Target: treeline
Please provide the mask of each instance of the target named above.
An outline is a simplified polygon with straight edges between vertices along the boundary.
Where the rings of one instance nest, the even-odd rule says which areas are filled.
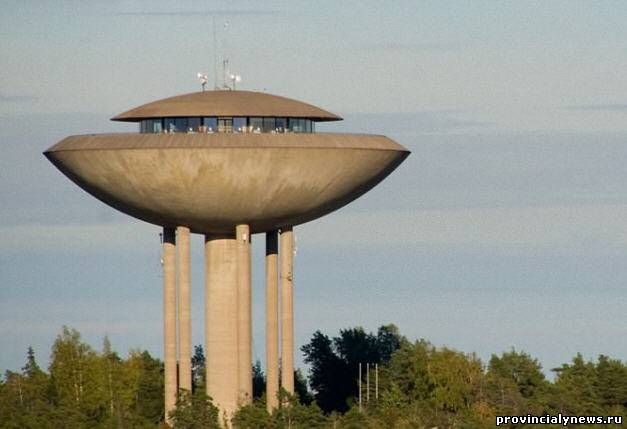
[[[477,356],[446,348],[438,348],[423,340],[412,342],[403,337],[393,325],[387,325],[372,334],[358,328],[343,330],[332,338],[317,331],[302,351],[310,369],[308,381],[297,371],[296,396],[281,393],[281,407],[270,415],[265,410],[265,380],[259,363],[254,366],[254,403],[239,410],[232,420],[233,427],[238,429],[327,428],[494,428],[496,415],[543,415],[550,414],[623,416],[623,424],[627,419],[627,365],[619,360],[600,355],[596,361],[587,361],[579,354],[571,362],[554,369],[555,377],[552,382],[546,378],[538,361],[525,353],[513,350],[492,357],[484,364]],[[163,364],[145,351],[133,351],[124,359],[114,352],[106,337],[101,351],[97,351],[82,341],[77,331],[65,327],[54,343],[48,370],[44,371],[38,366],[32,349],[28,350],[25,366],[18,372],[7,371],[0,383],[0,428],[163,428]],[[218,428],[224,418],[204,393],[204,358],[201,347],[196,347],[193,359],[193,392],[185,392],[180,396],[177,409],[172,415],[175,429]],[[377,383],[372,369],[366,384],[365,363],[378,367]],[[362,404],[359,404],[359,366],[362,362]]]

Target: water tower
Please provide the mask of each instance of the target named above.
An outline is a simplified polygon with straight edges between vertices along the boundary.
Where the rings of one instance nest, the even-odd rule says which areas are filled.
[[[227,418],[240,406],[250,403],[252,397],[251,306],[251,235],[265,233],[266,247],[266,367],[268,410],[277,407],[278,385],[294,393],[293,364],[293,227],[330,213],[364,194],[391,173],[409,154],[408,150],[383,135],[319,133],[314,129],[318,122],[342,120],[339,116],[303,102],[259,92],[218,90],[181,95],[152,102],[115,116],[112,120],[139,123],[139,133],[77,135],[65,138],[45,152],[45,156],[64,174],[87,192],[116,209],[163,228],[165,415],[174,408],[178,388],[191,390],[190,254],[190,233],[204,234],[205,259],[205,336],[207,392]]]

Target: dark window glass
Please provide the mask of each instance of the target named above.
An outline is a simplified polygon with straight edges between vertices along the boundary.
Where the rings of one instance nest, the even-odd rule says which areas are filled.
[[[218,118],[218,132],[232,133],[233,129],[233,122],[232,118]]]
[[[313,132],[312,131],[312,121],[308,119],[305,119],[304,122],[304,132],[309,133]]]
[[[249,119],[249,128],[251,132],[258,133],[262,132],[263,126],[263,119],[258,117],[252,117],[250,118]]]
[[[237,133],[246,132],[247,132],[247,118],[243,117],[234,117],[233,120],[233,131]]]
[[[279,132],[285,132],[285,131],[287,127],[287,119],[285,118],[276,118],[275,125],[276,131]]]
[[[187,123],[188,131],[190,128],[192,132],[196,132],[199,131],[201,119],[197,117],[190,117],[192,118],[188,118],[188,125]]]
[[[166,132],[174,132],[175,130],[175,118],[164,118],[164,128]]]
[[[188,118],[175,118],[175,122],[176,132],[187,132],[188,128]]]
[[[304,127],[305,129],[305,120],[296,118],[290,118],[289,124],[291,132],[300,133],[305,132]]]
[[[267,133],[275,131],[275,118],[263,118],[263,132]]]
[[[213,132],[217,131],[217,118],[213,117],[204,117],[203,120],[203,126],[205,126],[207,132]]]

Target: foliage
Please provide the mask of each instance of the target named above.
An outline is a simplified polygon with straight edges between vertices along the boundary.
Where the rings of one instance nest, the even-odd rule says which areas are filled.
[[[341,330],[338,336],[332,339],[318,331],[314,333],[310,342],[302,347],[306,363],[310,365],[310,374],[309,381],[317,403],[325,412],[337,411],[344,412],[350,407],[349,400],[358,394],[359,364],[384,364],[388,362],[395,350],[399,348],[403,339],[394,325],[387,325],[379,328],[377,334],[367,333],[361,328],[354,328]]]
[[[177,397],[176,409],[170,413],[173,429],[218,429],[221,427],[219,421],[219,411],[216,406],[212,404],[211,399],[203,392],[198,390],[193,394],[186,390],[182,390]]]
[[[601,354],[595,362],[578,355],[555,370],[555,381],[547,380],[538,361],[526,353],[514,350],[492,356],[485,367],[476,355],[434,346],[425,340],[411,342],[402,337],[393,325],[381,327],[375,335],[357,327],[340,331],[338,336],[331,338],[317,331],[303,349],[306,362],[310,363],[309,384],[314,390],[313,397],[307,388],[307,381],[300,371],[295,372],[295,395],[279,392],[279,408],[270,414],[265,409],[265,378],[259,361],[253,366],[255,401],[237,411],[231,421],[233,429],[323,429],[403,429],[431,427],[481,429],[494,427],[496,415],[537,415],[552,414],[621,416],[627,421],[627,364]],[[18,371],[7,371],[0,380],[0,428],[22,429],[145,428],[164,428],[163,365],[146,351],[132,350],[125,359],[114,351],[107,337],[100,352],[83,342],[77,330],[64,327],[53,344],[48,372],[39,367],[33,348],[28,349],[24,366]],[[219,428],[219,411],[205,394],[203,349],[197,346],[192,360],[194,391],[179,393],[176,410],[171,414],[174,429]],[[362,395],[362,404],[358,402],[357,371],[359,362],[379,363],[378,391],[371,386],[370,395]]]

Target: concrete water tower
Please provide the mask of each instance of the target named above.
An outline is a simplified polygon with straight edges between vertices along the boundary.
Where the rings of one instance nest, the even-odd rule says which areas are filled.
[[[227,418],[240,406],[250,403],[252,397],[251,306],[251,234],[266,233],[266,361],[268,410],[277,407],[278,385],[293,393],[293,227],[330,213],[364,194],[391,173],[409,154],[408,150],[383,135],[317,133],[314,126],[318,122],[342,120],[338,116],[314,106],[287,98],[257,92],[224,90],[191,93],[149,103],[120,114],[111,120],[139,123],[139,133],[77,135],[68,137],[46,150],[45,156],[62,172],[83,189],[107,204],[132,216],[163,227],[165,418],[174,407],[178,389],[191,389],[190,254],[190,232],[205,236],[205,336],[207,392]]]

